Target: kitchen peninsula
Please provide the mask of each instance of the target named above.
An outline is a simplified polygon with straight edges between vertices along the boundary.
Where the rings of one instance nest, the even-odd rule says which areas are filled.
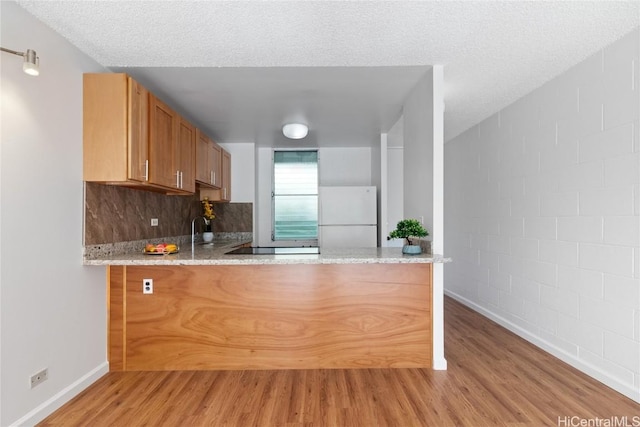
[[[226,255],[235,245],[227,242],[210,247],[200,245],[183,247],[180,253],[172,255],[150,256],[141,253],[85,258],[85,265],[107,265],[109,297],[109,361],[111,370],[294,369],[333,368],[432,367],[432,263],[449,261],[442,257],[425,254],[414,256],[403,255],[400,248],[327,249],[318,254],[290,255]],[[153,280],[153,294],[143,293],[143,281]]]

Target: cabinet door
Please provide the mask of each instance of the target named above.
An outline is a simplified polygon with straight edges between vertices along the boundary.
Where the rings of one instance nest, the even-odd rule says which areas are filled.
[[[231,156],[226,150],[222,150],[222,172],[221,201],[231,201]]]
[[[179,188],[187,192],[195,193],[195,143],[196,133],[193,125],[180,116],[179,118],[178,137],[176,151],[176,157],[179,173]]]
[[[98,73],[88,73],[83,75],[83,124],[82,128],[83,136],[83,180],[90,182],[120,182],[127,183],[129,173],[127,165],[128,157],[129,132],[128,130],[129,104],[127,84],[127,75],[119,73],[102,74]]]
[[[231,201],[231,154],[213,142],[212,146],[216,147],[220,155],[219,169],[220,173],[216,174],[216,179],[219,179],[218,183],[219,187],[215,188],[210,188],[200,187],[200,199],[207,197],[210,201],[223,202],[227,202]]]
[[[179,188],[179,173],[177,165],[174,161],[176,157],[175,151],[177,136],[177,121],[176,113],[165,104],[154,96],[150,94],[149,99],[150,104],[149,153],[149,182],[171,188]]]
[[[211,142],[207,136],[197,129],[196,132],[196,181],[205,184],[212,184],[211,151]]]
[[[203,187],[214,188],[220,188],[222,180],[222,151],[221,147],[208,137],[201,132],[200,130],[196,129],[196,181],[203,185]]]
[[[212,183],[213,187],[217,188],[221,188],[222,182],[222,149],[219,145],[212,141],[211,142],[211,167]]]
[[[149,179],[148,171],[149,121],[148,123],[149,105],[149,91],[130,77],[128,77],[128,156],[127,169],[128,179],[136,181],[145,182]]]

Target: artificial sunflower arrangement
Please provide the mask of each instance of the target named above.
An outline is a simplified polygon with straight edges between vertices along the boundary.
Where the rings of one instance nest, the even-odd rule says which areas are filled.
[[[206,197],[201,201],[203,208],[203,216],[205,220],[206,230],[207,231],[211,231],[211,220],[215,219],[216,217],[215,213],[213,210],[213,203],[209,201],[208,197]]]

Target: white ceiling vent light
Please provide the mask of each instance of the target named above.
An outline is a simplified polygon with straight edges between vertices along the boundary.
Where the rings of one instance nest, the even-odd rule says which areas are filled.
[[[290,139],[302,139],[306,137],[308,133],[308,126],[304,124],[298,123],[292,123],[290,124],[285,124],[282,129],[283,135]]]

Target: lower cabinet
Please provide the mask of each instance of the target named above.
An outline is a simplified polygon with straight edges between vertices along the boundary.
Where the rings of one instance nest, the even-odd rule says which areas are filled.
[[[430,367],[432,350],[431,327],[431,264],[312,264],[180,266],[109,266],[109,362],[112,371],[271,369]],[[143,294],[143,279],[153,279],[153,294]]]

